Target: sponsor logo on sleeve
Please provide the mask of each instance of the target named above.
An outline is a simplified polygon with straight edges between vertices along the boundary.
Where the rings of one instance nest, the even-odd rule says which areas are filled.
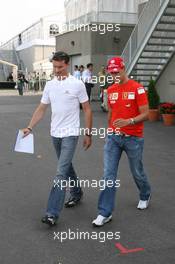
[[[138,94],[144,94],[145,93],[145,89],[143,87],[139,87],[141,88],[138,88]]]

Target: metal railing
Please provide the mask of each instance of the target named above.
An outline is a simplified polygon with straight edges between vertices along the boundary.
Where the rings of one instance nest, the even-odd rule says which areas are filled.
[[[19,67],[20,63],[20,59],[18,54],[14,45],[13,46],[14,58],[15,56],[17,64]]]
[[[161,15],[160,12],[161,8],[163,12],[170,1],[171,0],[149,0],[143,10],[138,22],[133,31],[127,43],[121,56],[122,56],[125,62],[126,69],[129,75],[131,70],[131,65],[135,66],[133,65],[137,62],[135,61],[134,63],[134,60],[136,56],[136,54],[142,51],[141,47],[144,45],[145,38],[146,38],[152,35],[148,33],[152,33],[151,30],[154,24],[155,20],[159,20]]]
[[[16,50],[15,46],[13,44],[13,54],[15,58],[16,62],[17,66],[18,64],[19,70],[20,70],[24,72],[25,72],[25,68],[26,68],[24,63],[23,60],[21,60],[19,55],[17,51]]]

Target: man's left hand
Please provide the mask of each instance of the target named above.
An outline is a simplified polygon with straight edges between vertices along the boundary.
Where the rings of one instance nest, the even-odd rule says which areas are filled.
[[[130,125],[130,119],[124,119],[120,118],[122,119],[116,119],[113,123],[114,126],[118,128],[120,128]]]
[[[83,146],[86,151],[91,145],[92,144],[92,140],[90,136],[85,136],[83,143]]]

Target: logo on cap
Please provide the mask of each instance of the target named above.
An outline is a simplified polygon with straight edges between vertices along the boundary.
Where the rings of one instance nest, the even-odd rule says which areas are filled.
[[[107,65],[108,72],[117,72],[122,69],[123,69],[125,65],[124,66],[124,62],[122,58],[120,57],[115,57],[111,59],[108,61],[108,67]]]

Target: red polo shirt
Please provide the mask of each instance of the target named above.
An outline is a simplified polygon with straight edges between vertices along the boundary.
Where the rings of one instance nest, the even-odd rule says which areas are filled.
[[[108,102],[109,106],[112,110],[112,114],[111,119],[109,125],[110,130],[112,127],[113,131],[120,131],[129,135],[137,136],[139,137],[143,137],[143,129],[144,127],[143,122],[138,123],[134,125],[130,125],[122,128],[117,129],[117,128],[113,126],[113,122],[117,119],[123,118],[124,119],[134,118],[140,114],[139,109],[140,106],[147,105],[148,101],[147,96],[145,90],[142,85],[133,80],[129,80],[127,83],[123,84],[114,84],[108,88],[107,92],[108,94]]]

